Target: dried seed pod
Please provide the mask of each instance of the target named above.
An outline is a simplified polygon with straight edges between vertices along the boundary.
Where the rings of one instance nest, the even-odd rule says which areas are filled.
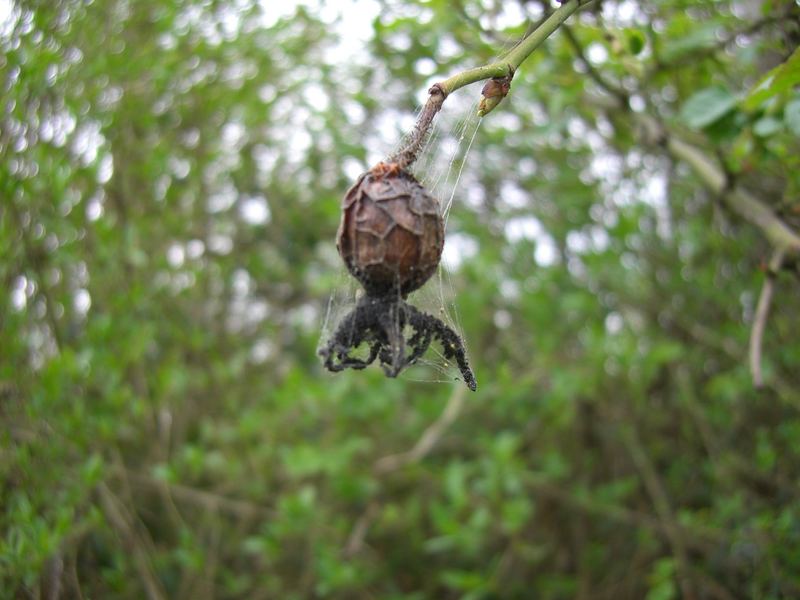
[[[398,291],[403,296],[421,287],[435,271],[440,260],[444,242],[444,229],[438,203],[412,175],[394,165],[381,164],[361,176],[346,194],[342,204],[342,217],[337,238],[337,248],[351,274],[360,281],[369,296],[379,296]]]

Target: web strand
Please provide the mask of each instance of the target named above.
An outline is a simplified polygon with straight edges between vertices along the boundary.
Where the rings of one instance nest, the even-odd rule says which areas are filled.
[[[453,165],[455,161],[462,143],[465,136],[466,128],[469,116],[459,120],[453,131],[453,138],[458,138],[455,144],[449,159],[446,171],[440,168],[431,186],[431,192],[435,197],[442,179],[445,183],[449,180]]]
[[[455,182],[453,183],[452,190],[444,209],[443,214],[446,231],[450,212],[457,189],[471,150],[482,120],[480,118],[473,132],[462,159]]]

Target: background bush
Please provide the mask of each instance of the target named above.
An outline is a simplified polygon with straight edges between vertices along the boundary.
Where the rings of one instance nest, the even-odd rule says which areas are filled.
[[[0,26],[0,280],[0,594],[4,597],[163,598],[787,598],[800,596],[800,391],[796,261],[774,276],[774,296],[764,340],[764,388],[755,389],[747,361],[750,332],[772,249],[764,234],[642,128],[646,114],[725,168],[729,183],[750,191],[791,227],[799,226],[800,96],[797,91],[798,5],[780,0],[757,2],[686,0],[598,2],[573,18],[518,70],[509,98],[480,124],[449,215],[448,238],[458,257],[450,288],[479,382],[478,393],[428,381],[437,374],[421,366],[401,380],[386,380],[378,369],[329,375],[315,354],[328,296],[344,279],[333,245],[341,196],[356,175],[386,154],[401,137],[430,82],[491,59],[552,8],[535,1],[296,3],[200,0],[3,2]],[[444,146],[479,95],[475,85],[448,98],[437,133]],[[428,169],[446,169],[448,155],[430,152]],[[787,66],[758,85],[762,76],[788,59]]]

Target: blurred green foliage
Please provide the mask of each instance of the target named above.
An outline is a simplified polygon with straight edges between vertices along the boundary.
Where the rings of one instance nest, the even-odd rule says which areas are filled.
[[[451,276],[456,305],[480,386],[473,396],[454,385],[385,379],[378,369],[329,375],[314,355],[325,305],[342,272],[333,246],[341,196],[356,173],[391,150],[430,82],[489,60],[551,9],[536,1],[469,0],[338,4],[200,0],[0,1],[0,104],[0,597],[95,598],[788,598],[800,596],[800,349],[797,272],[778,272],[764,344],[765,388],[755,390],[747,366],[748,341],[770,247],[756,228],[732,214],[685,168],[655,146],[646,146],[630,109],[617,106],[559,31],[517,71],[509,98],[481,124],[458,190],[447,233],[476,245]],[[797,75],[798,5],[789,1],[604,0],[570,19],[571,32],[597,75],[629,95],[632,110],[649,113],[705,151],[792,227],[800,226],[800,94]],[[479,95],[479,83],[448,98],[441,119],[461,114]]]

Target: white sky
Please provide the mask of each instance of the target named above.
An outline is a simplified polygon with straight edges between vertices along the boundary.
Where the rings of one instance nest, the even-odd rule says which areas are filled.
[[[13,3],[12,5],[12,0],[0,0],[0,38],[8,34],[7,29],[11,24]]]
[[[315,14],[324,22],[332,25],[339,38],[339,43],[327,57],[331,64],[342,64],[358,56],[363,50],[366,43],[372,36],[372,22],[381,12],[381,5],[373,0],[256,0],[264,11],[265,19],[264,24],[268,27],[273,25],[281,19],[289,17],[294,14],[298,7],[305,6],[311,14]]]

